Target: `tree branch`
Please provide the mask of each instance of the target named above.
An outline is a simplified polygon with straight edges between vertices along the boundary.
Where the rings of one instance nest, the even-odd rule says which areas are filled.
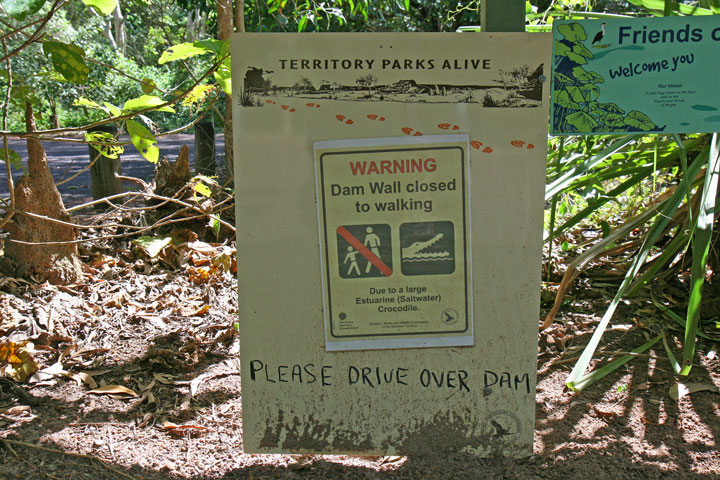
[[[55,2],[48,13],[40,22],[38,27],[33,34],[31,34],[27,41],[17,48],[9,53],[4,53],[4,57],[0,58],[0,62],[3,62],[14,56],[32,44],[40,35],[45,26],[58,10],[67,4],[68,0],[55,0]]]
[[[15,201],[14,185],[9,153],[9,145],[7,135],[3,135],[3,146],[5,157],[5,163],[7,175],[7,182],[10,195],[10,208],[14,210],[16,199]],[[12,86],[12,71],[10,59],[6,54],[6,61],[8,76],[8,85],[7,85],[5,101],[3,107],[3,130],[7,130],[8,112],[10,102],[10,98]],[[11,220],[14,215],[14,211],[10,210],[0,224],[0,230]],[[5,38],[2,38],[3,52],[5,55],[7,52],[7,46]]]
[[[0,131],[0,135],[6,135],[14,137],[23,138],[31,137],[47,139],[42,136],[76,132],[82,132],[95,127],[132,118],[138,115],[164,107],[171,106],[189,95],[193,88],[197,86],[219,68],[222,63],[229,55],[221,58],[211,66],[206,73],[198,79],[186,90],[175,98],[157,106],[150,107],[137,111],[116,117],[112,117],[83,126],[66,128],[42,130],[19,132],[15,132],[4,130]]]

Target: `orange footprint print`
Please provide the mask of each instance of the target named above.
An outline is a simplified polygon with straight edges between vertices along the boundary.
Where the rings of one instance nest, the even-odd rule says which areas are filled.
[[[488,146],[489,147],[487,147],[481,151],[485,152],[483,153],[492,153],[493,151],[493,149],[492,148]]]
[[[291,112],[295,112],[296,110],[296,109],[291,107],[287,105],[283,105],[280,107],[284,110]]]
[[[404,127],[401,129],[405,134],[410,135],[413,130],[412,128],[408,127]]]
[[[320,108],[320,106],[321,105],[314,103],[310,102],[312,103],[307,103],[306,106],[311,108],[315,107],[316,108]]]
[[[343,115],[339,114],[337,115],[336,116],[337,120],[345,123],[346,124],[353,124],[354,122],[353,120],[349,119]]]
[[[442,124],[438,124],[438,128],[446,130],[448,130],[452,128],[452,130],[458,130],[460,127],[457,125],[452,125],[448,123],[440,123]]]
[[[514,140],[510,142],[512,146],[514,146],[520,148],[524,146],[525,142],[521,140]]]
[[[477,141],[471,141],[470,143],[472,147],[476,149],[481,149],[479,148],[483,145],[481,142]]]
[[[416,132],[412,135],[415,136],[421,136],[423,135],[422,132],[418,132],[420,131]]]

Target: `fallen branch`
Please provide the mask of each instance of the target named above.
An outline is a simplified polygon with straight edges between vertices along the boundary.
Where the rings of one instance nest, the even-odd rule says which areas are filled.
[[[232,206],[228,206],[219,210],[215,210],[211,213],[173,219],[172,218],[184,210],[178,211],[147,227],[133,227],[140,229],[135,231],[122,234],[108,235],[63,242],[28,242],[9,239],[6,242],[12,242],[24,245],[50,245],[73,244],[78,244],[111,239],[125,238],[142,234],[157,228],[175,223],[183,222],[196,219],[204,218],[233,208]],[[221,220],[222,224],[227,226],[234,232],[235,228]],[[130,226],[124,225],[124,227],[132,227]]]

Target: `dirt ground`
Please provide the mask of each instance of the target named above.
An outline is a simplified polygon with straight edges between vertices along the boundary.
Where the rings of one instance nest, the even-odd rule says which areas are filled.
[[[720,367],[714,343],[700,343],[690,381],[708,388],[673,401],[669,393],[676,382],[662,344],[579,394],[568,391],[563,383],[604,308],[610,293],[599,287],[577,290],[553,326],[540,334],[534,455],[525,459],[481,459],[459,453],[441,457],[373,457],[259,455],[243,454],[240,361],[237,334],[232,327],[237,311],[236,283],[231,258],[234,252],[229,245],[196,244],[179,246],[156,262],[140,256],[130,243],[83,250],[83,259],[88,269],[85,283],[61,287],[35,284],[0,275],[0,343],[33,339],[36,361],[41,369],[34,379],[20,385],[7,380],[0,381],[0,479],[281,479],[304,478],[398,479],[555,478],[720,478]],[[645,300],[624,305],[613,328],[603,339],[604,358],[638,347],[652,328]]]

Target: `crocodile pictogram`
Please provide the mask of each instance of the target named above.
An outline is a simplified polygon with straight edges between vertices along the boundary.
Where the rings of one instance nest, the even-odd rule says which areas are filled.
[[[450,256],[450,252],[444,251],[428,252],[423,251],[441,240],[444,236],[444,233],[439,233],[427,241],[421,242],[415,242],[407,247],[402,249],[402,259],[407,260],[434,259],[442,259]]]

